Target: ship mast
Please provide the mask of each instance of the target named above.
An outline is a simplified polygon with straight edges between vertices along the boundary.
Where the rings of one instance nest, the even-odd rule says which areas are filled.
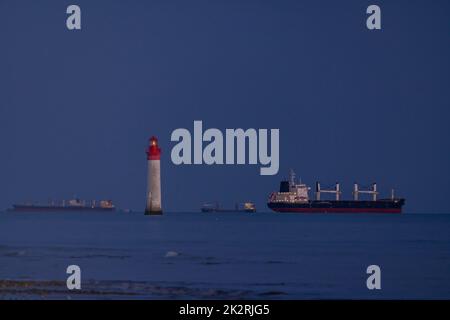
[[[296,177],[295,173],[293,169],[290,169],[289,176],[289,181],[290,187],[294,187],[295,185],[295,177]]]

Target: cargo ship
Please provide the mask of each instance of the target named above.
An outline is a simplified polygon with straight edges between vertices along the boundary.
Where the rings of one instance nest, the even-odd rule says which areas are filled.
[[[356,182],[353,187],[353,200],[341,200],[341,193],[342,195],[339,182],[332,188],[327,189],[321,188],[320,182],[316,182],[315,195],[315,200],[310,200],[309,195],[310,188],[306,184],[295,182],[295,174],[291,169],[289,180],[280,182],[280,188],[278,192],[273,192],[269,197],[267,205],[271,209],[276,212],[318,213],[401,213],[405,202],[405,198],[396,198],[394,194],[394,190],[391,191],[391,198],[378,199],[377,183],[373,183],[370,188],[365,189],[361,189]],[[334,194],[334,199],[329,200],[320,198],[324,194]],[[368,195],[372,198],[368,200],[360,200],[359,195]]]
[[[224,212],[247,212],[251,213],[256,212],[256,208],[254,203],[250,202],[246,202],[240,205],[241,204],[236,203],[234,208],[221,208],[218,202],[214,202],[216,203],[206,203],[201,207],[201,211],[206,213],[219,212],[223,213]]]
[[[75,212],[112,212],[116,210],[115,206],[111,200],[105,200],[95,201],[97,200],[88,201],[77,199],[70,199],[72,200],[53,201],[49,201],[47,204],[33,203],[13,204],[12,208],[11,208],[6,211],[15,212],[68,212],[66,211]]]

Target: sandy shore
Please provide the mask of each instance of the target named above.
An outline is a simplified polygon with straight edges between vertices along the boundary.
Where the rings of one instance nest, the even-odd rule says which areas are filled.
[[[0,280],[0,299],[109,299],[181,299],[185,298],[210,299],[237,299],[254,298],[258,296],[261,298],[278,298],[284,294],[276,291],[264,292],[258,292],[220,289],[202,288],[194,288],[182,285],[174,286],[166,286],[158,285],[147,282],[113,281],[88,281],[83,284],[81,290],[68,290],[64,281],[60,281],[52,280],[48,281],[12,280]]]

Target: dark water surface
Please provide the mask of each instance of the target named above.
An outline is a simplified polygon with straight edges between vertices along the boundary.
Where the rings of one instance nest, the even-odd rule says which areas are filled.
[[[253,214],[239,213],[208,214],[202,213],[167,213],[162,216],[146,216],[136,213],[0,213],[0,297],[7,298],[179,298],[260,298],[279,299],[364,298],[425,298],[450,298],[450,214],[356,215],[322,215],[258,213]],[[82,271],[82,290],[78,292],[68,291],[65,283],[67,265],[79,265]],[[380,265],[382,274],[382,290],[372,291],[366,288],[366,267],[373,264]]]

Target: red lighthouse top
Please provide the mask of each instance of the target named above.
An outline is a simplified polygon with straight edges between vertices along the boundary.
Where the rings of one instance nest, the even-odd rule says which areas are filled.
[[[147,156],[147,160],[160,160],[161,150],[158,145],[158,139],[154,136],[152,136],[149,141],[149,146],[146,152]]]

